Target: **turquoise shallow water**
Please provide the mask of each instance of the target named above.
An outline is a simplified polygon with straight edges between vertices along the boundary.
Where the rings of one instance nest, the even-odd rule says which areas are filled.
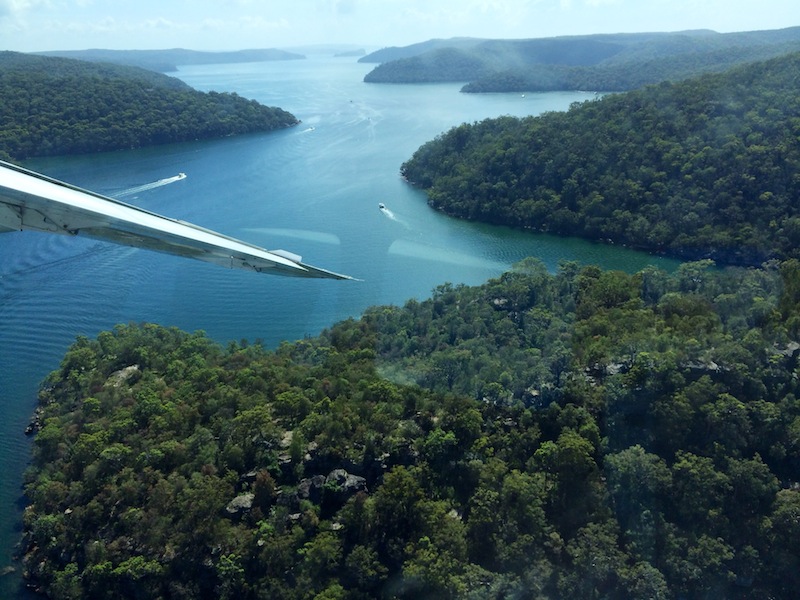
[[[552,270],[563,259],[634,271],[652,263],[671,269],[678,263],[619,248],[459,221],[429,210],[424,195],[399,177],[399,167],[419,146],[454,125],[507,114],[520,116],[567,108],[573,102],[594,98],[591,93],[465,95],[456,84],[402,86],[366,84],[361,79],[371,68],[348,59],[316,58],[302,61],[185,67],[176,75],[199,90],[229,91],[289,110],[303,121],[299,126],[280,132],[108,154],[40,160],[26,165],[47,174],[175,218],[184,219],[272,249],[282,248],[301,255],[306,262],[359,278],[360,282],[296,280],[228,270],[199,262],[86,240],[24,232],[0,236],[0,404],[4,418],[0,422],[0,569],[9,564],[19,535],[22,507],[21,484],[30,449],[23,432],[34,409],[39,382],[53,369],[77,334],[92,336],[119,323],[150,321],[205,332],[221,342],[259,339],[269,346],[315,334],[342,318],[359,315],[367,306],[427,297],[434,287],[445,282],[476,284],[498,275],[525,256],[538,256]],[[17,573],[0,578],[0,598],[24,597]]]

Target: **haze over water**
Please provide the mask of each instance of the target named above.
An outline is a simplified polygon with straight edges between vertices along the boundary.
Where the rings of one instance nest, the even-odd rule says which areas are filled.
[[[25,165],[64,180],[174,218],[183,219],[271,249],[283,249],[302,255],[305,262],[359,278],[357,282],[292,279],[224,269],[214,265],[81,239],[25,232],[0,236],[0,407],[4,416],[0,424],[0,568],[9,565],[21,528],[21,484],[31,445],[22,433],[35,407],[38,384],[57,364],[76,335],[92,336],[119,323],[151,321],[192,331],[201,329],[223,344],[231,340],[261,340],[269,347],[315,334],[339,320],[356,316],[375,303],[401,305],[409,298],[424,299],[443,282],[478,284],[498,275],[526,256],[537,256],[553,271],[561,259],[636,272],[650,263],[671,269],[678,263],[615,247],[457,221],[429,209],[424,194],[400,179],[399,167],[420,145],[455,125],[507,114],[519,116],[569,108],[570,103],[594,98],[594,93],[460,95],[459,84],[401,85],[364,84],[361,79],[373,66],[346,59],[312,57],[305,61],[183,67],[176,75],[199,90],[227,91],[290,111],[303,121],[299,126],[279,132],[107,154],[38,160]],[[19,597],[19,564],[17,573],[0,578],[0,598]]]

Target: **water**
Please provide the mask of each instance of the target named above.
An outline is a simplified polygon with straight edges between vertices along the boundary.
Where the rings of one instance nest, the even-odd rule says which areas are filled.
[[[319,333],[323,328],[376,304],[401,304],[410,298],[425,299],[434,287],[444,282],[480,284],[527,256],[538,256],[553,271],[561,258],[632,271],[653,263],[670,269],[677,263],[620,248],[458,221],[429,210],[423,194],[407,185],[399,176],[399,167],[417,147],[453,126],[499,115],[524,115],[565,109],[573,102],[593,98],[589,93],[461,95],[457,84],[397,85],[364,84],[361,79],[371,67],[348,59],[314,58],[304,61],[183,67],[177,75],[197,89],[233,92],[292,112],[303,121],[298,127],[278,132],[109,154],[37,160],[25,165],[47,174],[168,216],[184,219],[272,249],[282,248],[302,255],[305,262],[360,278],[360,282],[290,279],[229,270],[199,262],[80,239],[28,232],[0,235],[0,443],[0,570],[9,565],[21,529],[21,483],[31,447],[22,433],[35,407],[38,384],[54,367],[77,334],[91,336],[118,323],[150,321],[191,331],[202,329],[219,342],[260,339],[269,346]],[[21,597],[18,573],[0,577],[0,598]]]

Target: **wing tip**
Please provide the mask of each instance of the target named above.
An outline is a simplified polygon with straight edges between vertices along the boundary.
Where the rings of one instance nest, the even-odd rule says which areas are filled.
[[[297,264],[306,269],[309,277],[314,277],[332,279],[340,280],[363,281],[363,280],[347,275],[324,269],[303,263],[299,262]]]

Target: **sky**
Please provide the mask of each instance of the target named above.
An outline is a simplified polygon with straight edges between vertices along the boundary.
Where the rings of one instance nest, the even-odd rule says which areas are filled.
[[[96,48],[113,49],[159,49],[180,47],[197,50],[231,50],[251,48],[290,48],[320,44],[341,44],[373,50],[389,46],[403,46],[436,38],[467,37],[513,39],[601,33],[670,31],[709,29],[720,32],[763,30],[800,26],[800,1],[796,0],[0,0],[0,49],[26,52]]]

